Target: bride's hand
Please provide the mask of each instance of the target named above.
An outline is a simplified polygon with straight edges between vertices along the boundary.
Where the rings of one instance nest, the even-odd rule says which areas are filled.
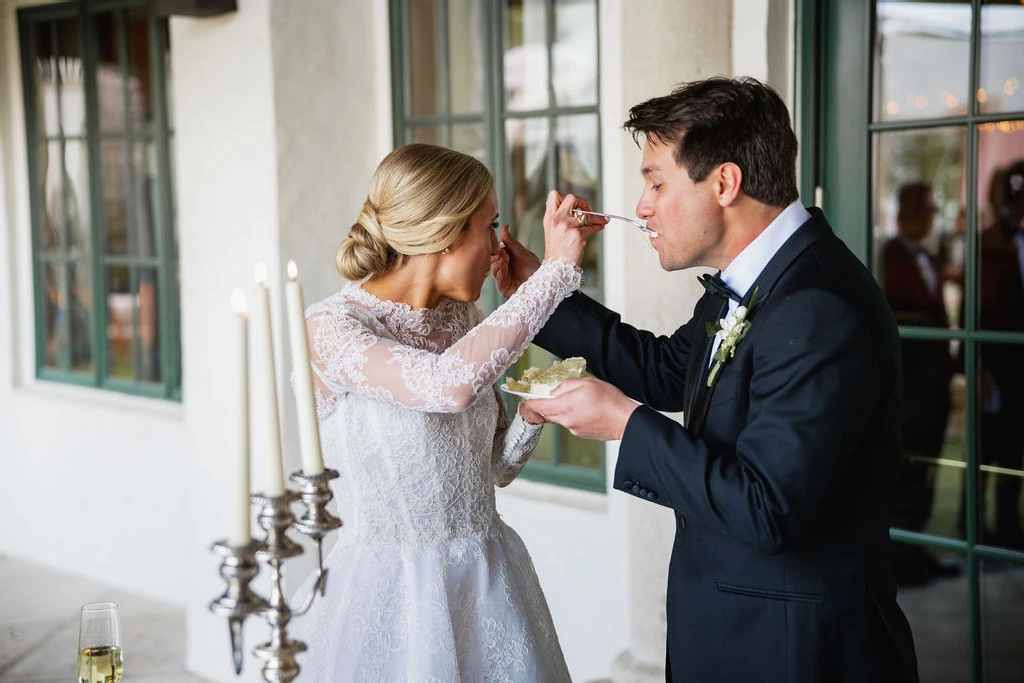
[[[502,227],[502,247],[492,259],[491,264],[492,271],[498,291],[507,299],[517,290],[519,286],[535,272],[540,265],[540,259],[514,238],[507,224]]]
[[[520,416],[528,423],[534,425],[541,425],[546,423],[547,421],[544,415],[534,409],[526,402],[521,402],[518,411]]]
[[[553,190],[548,193],[543,221],[545,237],[545,260],[567,260],[577,266],[581,264],[586,242],[589,237],[603,229],[608,220],[604,217],[584,215],[578,219],[572,213],[573,209],[579,208],[585,211],[591,211],[588,201],[569,193],[563,198],[557,191]]]

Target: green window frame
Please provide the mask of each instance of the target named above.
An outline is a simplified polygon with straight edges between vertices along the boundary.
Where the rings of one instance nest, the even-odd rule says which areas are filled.
[[[27,7],[18,11],[29,172],[35,326],[35,374],[38,379],[174,401],[181,401],[179,274],[171,168],[171,125],[167,108],[169,37],[167,21],[157,15],[151,0],[76,0],[57,4]]]
[[[510,145],[510,131],[541,130],[546,137],[542,166],[532,177],[533,185],[574,192],[601,206],[600,96],[597,60],[598,0],[510,0],[498,3],[487,0],[390,0],[390,15],[394,146],[416,141],[449,146],[481,158],[495,177],[502,222],[509,222],[520,237],[534,235],[526,244],[535,250],[542,247],[541,214],[535,211],[509,218],[525,200],[536,208],[537,191],[523,188],[524,156],[538,152]],[[540,444],[522,474],[525,478],[601,493],[607,491],[604,443],[581,440],[555,424],[545,428]],[[592,11],[594,80],[592,97],[574,100],[557,89],[553,73],[560,57],[557,30],[561,12],[572,6]],[[511,48],[525,46],[523,21],[529,9],[534,30],[543,11],[543,40],[530,45],[542,59],[547,75],[529,74],[538,84],[531,94],[539,104],[511,104],[505,90],[506,56]],[[588,160],[595,169],[587,176],[583,191],[568,178],[571,153],[561,135],[575,123],[594,135]],[[452,18],[472,15],[478,23],[469,30],[481,39],[480,83],[475,83],[463,60],[451,58],[452,43],[467,40],[462,31],[452,29]],[[584,260],[584,293],[601,300],[601,238],[592,239]],[[545,367],[554,357],[533,345],[507,374],[516,375],[530,365]],[[489,280],[480,304],[491,310],[501,301]],[[429,51],[430,66],[424,70],[422,59]],[[517,401],[508,400],[508,408],[514,409]],[[476,14],[464,11],[471,4]],[[467,105],[475,93],[479,100]]]
[[[984,111],[978,102],[983,40],[982,17],[984,10],[997,4],[980,0],[966,0],[958,5],[971,16],[965,106],[947,115],[873,117],[875,91],[880,88],[880,77],[874,73],[875,38],[879,23],[877,4],[871,0],[801,0],[797,3],[799,46],[799,129],[801,137],[801,192],[806,204],[820,203],[835,231],[869,268],[874,265],[873,232],[873,140],[886,133],[920,133],[952,128],[963,130],[963,182],[966,235],[964,241],[963,319],[955,329],[900,325],[901,338],[911,340],[939,340],[958,344],[963,349],[965,382],[963,462],[945,459],[937,464],[963,469],[965,481],[965,536],[957,538],[896,528],[889,530],[893,542],[956,554],[963,560],[969,653],[965,665],[972,683],[1004,679],[997,670],[987,671],[986,641],[993,635],[986,630],[984,584],[987,562],[1024,568],[1024,551],[990,544],[983,536],[983,474],[1021,476],[983,462],[980,455],[979,351],[984,344],[1001,343],[1024,346],[1024,333],[979,329],[980,263],[979,259],[980,219],[978,208],[979,134],[983,127],[1009,121],[1024,128],[1024,111],[1008,109],[994,113]]]

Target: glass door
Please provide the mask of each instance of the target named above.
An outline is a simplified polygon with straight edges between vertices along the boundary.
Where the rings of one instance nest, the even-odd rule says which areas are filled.
[[[1024,90],[1024,5],[1019,0],[936,2],[859,0],[807,1],[801,2],[803,182],[805,201],[820,200],[835,230],[873,271],[900,325],[903,357],[903,453],[892,531],[900,602],[914,630],[922,682],[1024,681],[1024,543],[1022,494],[1024,447]]]

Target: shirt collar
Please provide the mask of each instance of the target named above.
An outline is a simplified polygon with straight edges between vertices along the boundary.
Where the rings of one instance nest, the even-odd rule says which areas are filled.
[[[733,260],[722,273],[722,280],[741,296],[746,296],[748,290],[775,254],[800,226],[810,219],[810,214],[798,200],[789,205],[745,248]]]

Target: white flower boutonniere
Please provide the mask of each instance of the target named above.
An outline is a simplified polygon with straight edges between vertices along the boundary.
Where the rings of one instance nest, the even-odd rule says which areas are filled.
[[[721,340],[718,348],[714,356],[714,364],[707,380],[707,387],[712,387],[720,369],[728,360],[734,356],[736,347],[750,329],[752,323],[747,319],[752,313],[757,294],[756,288],[748,306],[741,305],[716,323],[708,323],[707,328],[708,337],[717,337]]]

